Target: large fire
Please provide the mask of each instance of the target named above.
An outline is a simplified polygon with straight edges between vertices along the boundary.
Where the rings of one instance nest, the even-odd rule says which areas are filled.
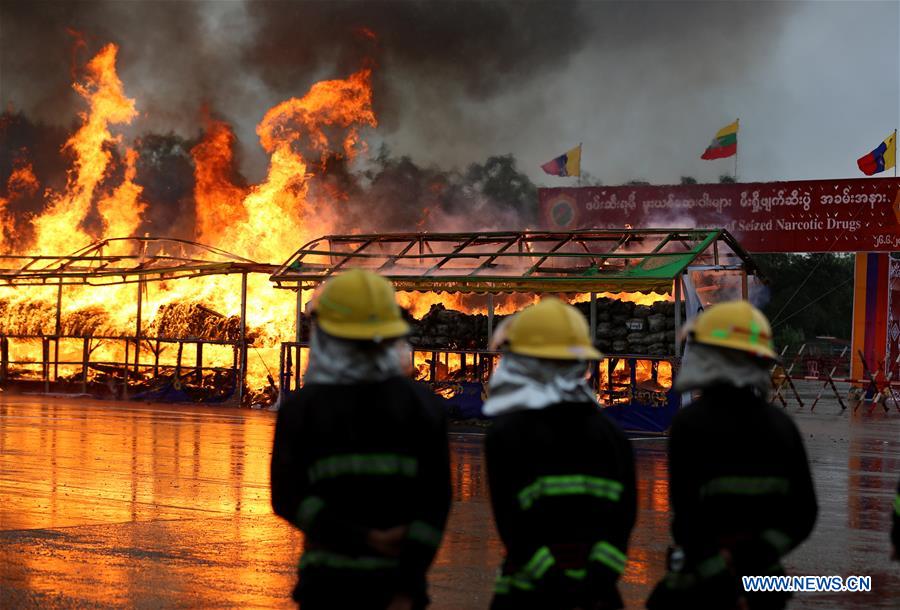
[[[307,198],[309,183],[320,171],[327,155],[337,148],[349,160],[362,148],[359,129],[377,124],[371,105],[370,71],[366,68],[345,79],[317,82],[304,97],[286,100],[268,111],[256,129],[262,146],[269,155],[269,170],[263,182],[245,189],[231,182],[235,138],[229,125],[207,117],[204,140],[191,150],[195,166],[196,240],[257,261],[283,262],[297,246],[328,228],[328,215],[313,211]],[[80,115],[81,125],[67,141],[63,152],[74,156],[64,192],[47,192],[45,209],[32,219],[33,239],[15,233],[6,205],[24,190],[39,188],[29,164],[23,163],[8,180],[7,197],[0,200],[0,251],[16,254],[66,254],[97,240],[136,234],[147,205],[134,181],[138,152],[127,147],[119,160],[114,153],[121,145],[121,136],[112,135],[111,127],[130,123],[138,114],[136,101],[128,97],[116,71],[117,45],[108,44],[87,64],[83,78],[73,86],[89,107]],[[277,342],[294,335],[294,296],[270,288],[267,278],[256,273],[248,278],[253,307],[248,309],[248,323],[256,338],[248,360],[250,386],[263,384],[268,370],[277,369]],[[65,287],[61,325],[64,334],[86,316],[95,317],[91,331],[98,335],[133,335],[136,327],[135,289],[132,285],[97,288]],[[145,329],[165,304],[198,302],[229,317],[240,313],[239,277],[151,283],[144,287],[142,318]],[[4,313],[0,330],[9,334],[54,333],[55,288],[6,289],[0,292]],[[207,366],[230,365],[231,353],[223,353],[220,358],[208,353],[203,356]],[[10,355],[13,360],[35,350],[33,343],[20,342]],[[122,347],[106,342],[108,360],[120,359]],[[106,185],[114,169],[123,169],[123,179],[115,187]],[[85,222],[97,216],[101,222]],[[60,356],[66,361],[64,344]]]
[[[303,97],[286,100],[267,110],[256,130],[261,146],[269,156],[268,173],[258,185],[242,186],[233,182],[235,136],[230,126],[204,112],[205,136],[193,149],[196,222],[192,232],[199,242],[260,262],[281,263],[302,243],[333,230],[340,211],[328,202],[311,202],[310,185],[323,174],[326,160],[335,153],[350,161],[365,148],[360,130],[378,125],[372,106],[371,71],[366,67],[344,79],[316,82]],[[7,198],[0,198],[0,253],[65,255],[101,239],[135,235],[149,205],[134,177],[139,154],[110,129],[129,124],[139,115],[137,102],[127,96],[116,70],[117,46],[109,43],[86,64],[83,76],[72,86],[88,105],[62,152],[73,158],[63,192],[45,191],[43,211],[28,220],[29,230],[16,233],[7,205],[22,193],[34,195],[40,187],[27,160],[20,160],[7,182]],[[231,317],[240,312],[240,276],[220,276],[134,285],[65,288],[60,319],[56,328],[57,288],[0,289],[0,333],[81,335],[133,337],[138,326],[145,330],[159,327],[158,316],[191,310],[192,304]],[[247,321],[254,339],[248,359],[248,381],[251,387],[264,386],[267,373],[278,369],[279,342],[294,337],[295,297],[286,291],[272,290],[264,274],[249,275]],[[402,304],[421,317],[435,302],[464,311],[485,311],[486,296],[418,294],[401,294]],[[82,350],[81,342],[65,339],[60,342],[61,375],[74,372]],[[113,340],[91,344],[92,360],[121,361],[125,347]],[[508,314],[534,301],[531,296],[511,295],[496,300],[496,314]],[[203,355],[205,365],[228,367],[234,359],[230,349],[208,349]],[[40,338],[11,346],[10,359],[34,358],[41,348]],[[647,304],[667,297],[661,295],[607,295]],[[141,254],[125,250],[135,242],[113,242],[111,254]],[[137,320],[136,290],[142,290],[141,320]],[[175,355],[172,347],[158,359],[171,364]],[[192,365],[189,354],[184,354],[184,368]],[[569,300],[585,300],[589,295],[580,295]]]

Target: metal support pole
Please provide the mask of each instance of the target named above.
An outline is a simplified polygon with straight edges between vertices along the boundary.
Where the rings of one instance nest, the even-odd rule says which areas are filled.
[[[295,340],[297,343],[301,343],[302,331],[302,298],[303,290],[298,287],[296,299],[296,312],[295,325],[296,323]]]
[[[136,334],[135,362],[134,366],[135,374],[139,374],[140,348],[142,325],[142,291],[144,285],[143,281],[138,281],[136,316]]]
[[[203,349],[203,345],[202,340],[198,340],[196,346],[196,355],[195,372],[198,384],[202,384],[202,371]]]
[[[301,382],[302,354],[301,350],[302,332],[302,308],[303,290],[298,287],[296,301],[296,330],[295,334],[296,350],[296,356],[294,370],[294,390],[300,389]]]
[[[679,338],[682,322],[681,317],[681,304],[683,288],[682,285],[682,277],[679,273],[674,280],[674,320],[676,332],[674,351],[677,358],[681,355],[681,346]]]
[[[742,270],[741,275],[741,290],[742,300],[746,301],[749,300],[749,296],[748,275],[746,270]]]
[[[285,361],[286,347],[284,343],[281,343],[279,357],[279,366],[278,387],[279,397],[283,396],[286,390],[285,386],[289,373],[285,371]]]
[[[247,371],[247,353],[246,330],[247,283],[247,273],[243,273],[241,277],[241,298],[240,321],[240,364],[239,387],[239,405],[243,404],[244,392],[244,387]]]
[[[183,347],[183,340],[178,340],[178,346],[176,362],[175,374],[173,382],[178,382],[180,385],[181,374],[181,370]]]
[[[42,376],[44,383],[44,392],[49,394],[49,339],[46,337],[42,337]]]
[[[124,353],[123,382],[122,399],[128,399],[128,390],[129,368],[129,342],[128,338],[125,338],[124,343],[125,352]]]
[[[492,339],[494,324],[494,312],[495,308],[494,297],[493,293],[488,293],[488,329],[487,338],[488,346],[489,348]]]
[[[233,349],[233,354],[232,373],[235,377],[235,382],[236,386],[235,389],[237,389],[238,380],[236,376],[239,376],[239,348],[238,346],[239,342],[232,345]]]
[[[302,348],[298,343],[296,346],[296,359],[294,373],[295,381],[294,386],[295,390],[300,388],[301,384],[302,354]]]
[[[8,337],[0,337],[0,383],[5,383],[8,379],[9,350],[8,345]]]
[[[62,281],[61,279],[58,286],[56,310],[54,349],[54,372],[53,376],[55,381],[58,381],[59,346],[59,339],[61,332],[61,313],[62,291]]]
[[[82,380],[81,384],[82,388],[82,393],[87,393],[87,388],[89,368],[90,350],[89,344],[90,340],[88,337],[84,337],[83,340],[82,367],[83,367],[82,374]]]

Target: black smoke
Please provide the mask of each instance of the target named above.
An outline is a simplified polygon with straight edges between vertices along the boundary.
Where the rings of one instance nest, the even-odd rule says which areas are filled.
[[[0,101],[20,126],[0,133],[0,186],[9,174],[14,154],[32,156],[41,186],[62,189],[71,158],[59,150],[86,106],[70,86],[87,60],[109,41],[120,45],[118,64],[127,95],[136,99],[139,115],[130,126],[110,127],[140,153],[137,180],[151,205],[142,231],[184,236],[194,222],[190,149],[198,140],[204,105],[235,127],[244,173],[252,183],[263,178],[266,160],[257,142],[255,126],[268,108],[288,97],[303,95],[315,80],[343,77],[365,65],[374,68],[374,105],[380,123],[375,135],[395,148],[352,168],[335,156],[315,191],[321,200],[345,207],[342,222],[355,229],[458,228],[477,219],[478,228],[523,228],[534,221],[534,186],[516,160],[537,147],[559,153],[546,139],[546,129],[561,130],[567,125],[548,125],[543,116],[556,117],[546,99],[515,107],[509,101],[527,97],[586,57],[598,67],[586,82],[565,82],[555,95],[578,99],[590,90],[589,113],[576,119],[584,130],[634,130],[633,121],[676,110],[667,107],[667,94],[708,86],[763,61],[789,3],[706,2],[446,1],[383,0],[334,2],[293,2],[285,0],[222,1],[0,0]],[[671,122],[657,132],[660,145],[682,146],[678,122]],[[633,65],[663,66],[672,78],[651,80]],[[540,143],[516,151],[510,132],[532,134]],[[37,200],[18,204],[36,212]],[[115,162],[109,176],[118,176],[122,166]]]

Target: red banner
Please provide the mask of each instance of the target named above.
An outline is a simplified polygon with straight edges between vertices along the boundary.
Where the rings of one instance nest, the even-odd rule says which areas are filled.
[[[556,188],[538,189],[542,228],[546,230],[571,230],[591,228],[681,228],[706,227],[727,229],[749,252],[817,252],[898,251],[900,246],[900,182],[896,178],[687,185]]]

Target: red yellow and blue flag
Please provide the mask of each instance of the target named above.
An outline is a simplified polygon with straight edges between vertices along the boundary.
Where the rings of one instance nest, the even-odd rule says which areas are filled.
[[[858,159],[857,163],[860,170],[866,175],[870,176],[884,171],[893,168],[896,162],[896,131],[889,136],[877,147],[869,153]]]
[[[548,174],[558,176],[580,176],[581,143],[577,146],[564,154],[542,165],[541,168]]]

